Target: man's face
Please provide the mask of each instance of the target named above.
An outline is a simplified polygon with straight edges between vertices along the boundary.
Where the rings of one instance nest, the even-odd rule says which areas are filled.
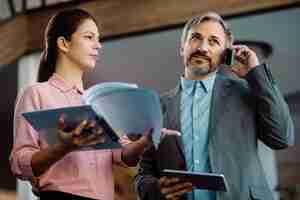
[[[226,36],[223,28],[219,22],[208,20],[210,21],[205,21],[193,26],[189,32],[186,40],[181,49],[181,54],[183,57],[185,68],[185,77],[188,79],[200,79],[208,75],[213,72],[215,72],[222,59],[222,55],[225,49],[226,40]]]

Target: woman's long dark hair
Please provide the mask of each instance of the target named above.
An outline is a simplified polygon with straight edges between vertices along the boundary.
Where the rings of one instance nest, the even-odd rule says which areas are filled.
[[[72,34],[76,31],[78,27],[83,21],[87,19],[91,19],[97,24],[96,19],[87,12],[81,9],[72,9],[70,10],[66,10],[59,12],[52,17],[49,21],[46,28],[44,36],[44,49],[41,56],[41,60],[39,66],[38,78],[38,82],[43,82],[48,80],[52,75],[55,71],[56,63],[58,55],[57,40],[59,37],[63,37],[70,42]]]

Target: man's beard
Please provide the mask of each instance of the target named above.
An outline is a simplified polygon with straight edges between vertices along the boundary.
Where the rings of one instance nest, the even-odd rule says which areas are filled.
[[[190,64],[189,63],[188,68],[191,74],[195,77],[209,75],[207,74],[211,73],[211,69],[210,65],[206,66],[200,66],[202,67],[196,66],[194,66]]]
[[[212,59],[199,51],[196,51],[191,54],[187,61],[186,66],[190,74],[195,77],[204,76],[205,76],[216,70],[216,67],[213,66]]]
[[[192,75],[194,77],[199,77],[208,75],[216,71],[217,70],[217,66],[213,65],[213,63],[209,62],[196,65],[196,63],[194,63],[188,62],[186,66],[191,76]]]

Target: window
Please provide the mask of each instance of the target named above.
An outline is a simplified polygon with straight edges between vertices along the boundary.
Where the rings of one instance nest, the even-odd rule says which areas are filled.
[[[4,0],[0,5],[0,21],[3,21],[10,18],[12,15],[10,6],[8,2],[8,0]]]
[[[5,21],[13,17],[17,14],[19,14],[25,11],[28,11],[54,5],[75,1],[76,0],[0,0],[1,1],[0,6],[0,24]]]

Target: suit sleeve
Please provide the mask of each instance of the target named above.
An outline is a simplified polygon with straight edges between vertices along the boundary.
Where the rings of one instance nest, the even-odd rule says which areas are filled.
[[[251,93],[255,96],[256,101],[256,105],[258,137],[262,141],[268,146],[273,149],[282,149],[294,144],[294,127],[288,107],[275,82],[270,70],[266,64],[263,64],[258,66],[252,70],[247,74],[246,79],[251,89]]]
[[[160,191],[158,170],[156,162],[156,151],[154,146],[152,145],[145,151],[140,161],[139,166],[138,173],[135,178],[135,188],[137,192],[140,199],[141,200],[160,200],[164,199],[164,198]]]
[[[138,169],[138,173],[135,178],[135,188],[137,192],[140,199],[141,200],[161,200],[165,199],[161,193],[160,191],[159,180],[159,171],[157,163],[157,152],[153,144],[145,150],[139,163]],[[165,113],[165,109],[164,105],[161,100],[162,112]]]

